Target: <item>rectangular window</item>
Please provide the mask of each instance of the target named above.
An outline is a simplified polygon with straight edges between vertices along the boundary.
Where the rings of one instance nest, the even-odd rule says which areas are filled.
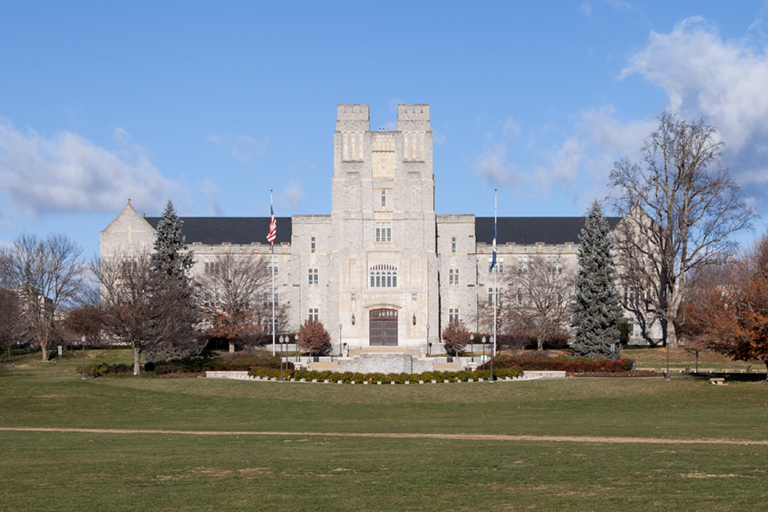
[[[533,264],[532,258],[528,257],[517,257],[518,268],[518,272],[528,272],[532,270]]]
[[[318,308],[309,308],[308,320],[312,321],[317,322],[319,321]]]
[[[375,230],[376,237],[376,242],[391,242],[391,222],[375,222],[376,232]]]
[[[318,269],[314,268],[310,268],[309,270],[308,268],[308,283],[310,286],[317,285],[318,283]]]
[[[520,287],[518,287],[516,297],[518,306],[522,306],[523,304],[523,289]]]
[[[271,307],[272,305],[272,294],[271,290],[264,293],[263,305]],[[276,307],[279,303],[278,294],[276,291],[274,294],[274,301]]]
[[[459,269],[455,268],[451,268],[453,269],[449,269],[449,285],[452,286],[458,286],[459,284]]]
[[[381,207],[386,207],[387,205],[387,191],[385,190],[381,190]]]
[[[274,325],[271,318],[269,318],[265,320],[264,325],[264,329],[266,333],[271,335],[273,332],[273,325]],[[276,328],[275,330],[275,334],[277,332]]]
[[[270,257],[269,259],[268,257],[266,264],[266,268],[268,273],[271,274],[274,268],[274,273],[277,274],[279,273],[278,259],[275,257]]]
[[[456,237],[452,237],[451,240],[451,253],[454,254],[456,253]]]
[[[504,258],[501,258],[497,257],[496,264],[496,268],[497,266],[496,272],[501,273],[503,273],[504,267]],[[491,266],[493,261],[493,257],[489,257],[488,260],[488,271],[489,273],[493,272],[493,270]]]
[[[449,311],[449,323],[454,324],[452,323],[457,323],[459,320],[459,308],[450,308]]]
[[[504,291],[503,288],[497,288],[496,291],[497,295],[496,299],[497,301],[497,305],[501,305]],[[492,288],[488,288],[488,298],[489,304],[493,305],[493,299],[494,289]]]
[[[212,257],[204,257],[204,274],[216,274],[219,268],[219,263],[218,258]]]
[[[563,268],[562,265],[562,260],[560,256],[547,256],[547,268],[548,272],[562,273]]]
[[[316,239],[313,235],[313,237],[311,237],[310,247],[310,251],[311,253],[315,253],[316,251]]]

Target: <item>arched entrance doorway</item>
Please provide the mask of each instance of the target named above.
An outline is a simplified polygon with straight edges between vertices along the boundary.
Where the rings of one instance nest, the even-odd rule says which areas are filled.
[[[371,310],[369,314],[369,341],[371,346],[398,346],[398,329],[397,310],[380,308],[382,309],[377,309]]]

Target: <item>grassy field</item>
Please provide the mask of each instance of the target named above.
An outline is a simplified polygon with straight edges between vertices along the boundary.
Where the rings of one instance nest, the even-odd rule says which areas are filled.
[[[26,356],[16,359],[18,374],[13,378],[10,362],[0,363],[0,428],[26,427],[203,431],[284,432],[280,435],[189,435],[160,433],[37,432],[0,430],[3,454],[0,458],[0,510],[350,510],[762,510],[768,491],[768,386],[743,381],[717,387],[697,379],[570,379],[528,382],[383,386],[250,382],[191,379],[79,379],[77,357],[65,358],[62,378],[53,375],[52,365]],[[669,439],[736,439],[763,444],[666,444],[659,442],[612,443],[602,439],[560,441],[319,436],[301,433],[380,433],[545,435]],[[130,358],[123,350],[89,352],[90,360]]]

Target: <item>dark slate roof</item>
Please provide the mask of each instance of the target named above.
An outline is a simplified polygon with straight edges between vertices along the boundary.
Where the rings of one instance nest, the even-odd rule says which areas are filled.
[[[205,244],[220,244],[226,242],[233,244],[250,244],[254,242],[268,244],[266,237],[269,231],[270,217],[179,217],[183,221],[182,232],[188,245],[197,242]],[[292,217],[276,217],[277,227],[277,234],[275,243],[290,243],[292,231]],[[155,230],[161,217],[145,217]]]
[[[567,242],[579,243],[579,234],[584,225],[585,217],[498,217],[497,222],[497,244],[515,243],[523,245],[531,245],[541,241],[547,244],[563,244]],[[493,244],[494,217],[475,217],[475,225],[476,243]],[[622,218],[619,217],[605,217],[612,229]]]

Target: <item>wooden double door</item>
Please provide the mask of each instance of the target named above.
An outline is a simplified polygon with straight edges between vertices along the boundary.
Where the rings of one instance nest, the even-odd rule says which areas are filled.
[[[383,308],[371,310],[369,314],[369,340],[370,346],[398,346],[398,319],[397,310]]]

